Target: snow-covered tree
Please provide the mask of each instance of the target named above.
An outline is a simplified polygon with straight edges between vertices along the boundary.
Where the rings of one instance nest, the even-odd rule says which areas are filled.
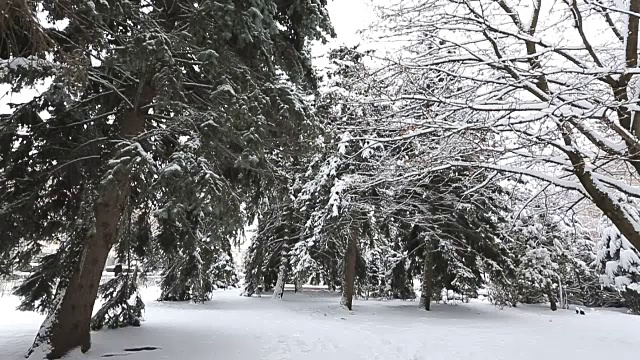
[[[12,1],[10,9],[0,15],[0,25],[9,25],[0,35],[0,81],[16,91],[45,79],[50,80],[41,94],[3,115],[0,130],[0,229],[3,234],[2,250],[3,267],[29,261],[43,243],[60,240],[63,261],[55,272],[58,285],[47,316],[31,350],[45,353],[49,358],[59,358],[73,348],[90,349],[90,320],[103,268],[110,249],[117,243],[121,220],[128,204],[134,211],[157,204],[155,195],[166,195],[154,183],[184,136],[217,149],[212,155],[224,165],[213,170],[220,178],[236,182],[240,173],[251,172],[260,178],[270,176],[269,152],[299,141],[311,119],[302,94],[317,82],[309,59],[308,42],[333,34],[323,0],[275,0],[244,2],[229,0],[191,2],[179,0],[125,1],[68,1],[40,0],[28,2]],[[92,213],[79,242],[72,239],[70,226],[87,208]],[[256,181],[242,176],[241,187]],[[203,243],[209,232],[203,230],[198,238]],[[24,34],[36,34],[38,38],[25,38]],[[199,220],[196,213],[186,221]],[[14,15],[23,21],[12,22]]]
[[[230,180],[221,176],[225,169],[225,164],[217,159],[213,150],[194,141],[186,140],[170,157],[168,166],[160,171],[158,184],[162,186],[159,190],[159,206],[155,214],[159,228],[157,241],[164,260],[156,266],[161,269],[163,275],[161,300],[170,300],[202,302],[209,299],[210,292],[219,287],[225,288],[235,284],[233,260],[231,256],[231,240],[241,229],[245,222],[239,197],[235,194],[241,188],[230,185]]]
[[[602,274],[600,278],[603,286],[619,290],[626,304],[633,313],[640,314],[640,254],[608,219],[602,219],[601,230],[601,238],[597,245],[597,262]]]
[[[359,293],[366,297],[393,299],[412,299],[416,296],[413,286],[413,275],[411,271],[409,257],[405,249],[405,240],[408,234],[395,223],[383,220],[383,226],[380,233],[376,238],[363,246],[362,257],[365,267],[366,275],[360,278],[358,285],[360,289]]]
[[[257,232],[252,239],[248,250],[245,256],[245,283],[243,292],[245,296],[250,296],[257,292],[259,287],[265,290],[274,289],[273,298],[282,298],[285,284],[291,277],[290,255],[289,248],[296,243],[300,230],[299,220],[293,206],[291,199],[285,196],[277,200],[272,198],[268,205],[259,211]]]
[[[504,277],[491,279],[496,303],[513,306],[520,302],[525,303],[537,303],[548,302],[553,310],[573,304],[589,306],[601,306],[616,303],[615,293],[601,288],[598,282],[598,272],[594,263],[596,259],[595,244],[590,231],[578,220],[576,214],[572,209],[576,203],[574,199],[563,191],[555,192],[549,190],[549,186],[536,186],[537,182],[518,182],[510,185],[513,189],[510,208],[515,210],[508,217],[503,241],[508,250],[512,271],[508,271]]]
[[[505,249],[500,242],[502,231],[502,215],[504,204],[503,190],[496,184],[477,187],[486,182],[485,176],[491,175],[460,169],[446,169],[442,171],[434,172],[430,178],[422,181],[420,186],[407,186],[402,195],[393,200],[398,206],[402,206],[403,210],[397,214],[397,220],[407,224],[404,246],[411,263],[410,267],[414,275],[421,277],[422,289],[420,306],[429,311],[431,300],[444,289],[469,297],[474,297],[485,282],[484,273],[501,274],[507,262]]]
[[[110,279],[105,283],[100,285],[98,291],[102,299],[105,301],[99,310],[92,316],[91,325],[92,330],[99,330],[105,326],[110,329],[129,326],[140,326],[141,320],[145,306],[139,293],[137,285],[138,279],[138,268],[132,269],[127,268],[124,272],[117,273],[114,278]]]
[[[515,283],[508,286],[515,286],[514,291],[517,291],[520,301],[526,303],[537,303],[544,302],[544,298],[549,300],[551,310],[557,310],[557,300],[558,286],[562,284],[560,276],[560,259],[562,248],[559,242],[564,234],[558,231],[558,227],[553,222],[546,218],[546,214],[539,215],[523,213],[513,226],[516,234],[512,235],[512,243],[510,248],[516,268]]]
[[[427,87],[434,91],[450,91],[427,77],[390,76],[394,80],[389,80],[384,72],[378,77],[362,63],[366,56],[355,49],[342,48],[332,53],[332,86],[321,99],[325,104],[334,146],[312,161],[311,172],[312,178],[306,181],[298,201],[303,204],[300,209],[312,209],[301,242],[296,246],[303,249],[319,245],[327,251],[329,244],[339,244],[335,248],[344,250],[343,273],[345,277],[343,288],[349,296],[351,292],[347,287],[352,279],[358,277],[358,287],[361,292],[382,296],[411,296],[412,290],[408,285],[414,274],[408,270],[417,268],[406,261],[426,252],[417,249],[431,248],[419,258],[428,263],[427,269],[433,269],[435,260],[428,261],[435,252],[441,255],[442,287],[473,293],[481,281],[479,267],[483,261],[471,254],[479,250],[482,255],[497,263],[501,257],[496,249],[490,254],[491,243],[495,243],[499,218],[500,189],[489,182],[494,175],[488,172],[453,166],[442,160],[461,159],[480,155],[471,141],[440,136],[444,133],[435,129],[414,134],[417,126],[431,116],[437,116],[435,110],[427,107],[405,111],[405,103],[391,101],[378,103],[367,100],[381,92],[391,93],[401,88],[400,83]],[[383,252],[388,259],[381,259]],[[412,249],[406,244],[413,242]]]
[[[380,6],[380,18],[377,28],[384,40],[397,39],[398,47],[388,56],[393,74],[420,74],[445,81],[452,90],[446,97],[425,87],[406,86],[392,97],[405,103],[407,109],[437,108],[443,110],[440,116],[416,125],[416,135],[437,128],[456,134],[486,132],[493,134],[491,141],[484,140],[477,145],[493,153],[492,157],[462,161],[467,165],[531,177],[577,193],[602,211],[636,248],[640,247],[640,234],[637,222],[618,199],[620,194],[638,198],[638,133],[634,120],[636,116],[638,49],[638,17],[632,14],[640,7],[640,1],[545,1],[487,0],[469,1],[447,0],[402,0]]]

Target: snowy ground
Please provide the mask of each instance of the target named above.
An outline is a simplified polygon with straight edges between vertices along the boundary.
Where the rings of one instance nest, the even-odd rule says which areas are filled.
[[[385,301],[355,301],[354,313],[341,309],[336,296],[326,293],[286,294],[283,301],[260,298],[239,297],[237,291],[217,292],[212,301],[204,305],[153,302],[155,289],[145,289],[147,304],[146,322],[141,327],[93,332],[93,348],[85,356],[78,352],[70,355],[68,359],[76,359],[179,360],[323,359],[338,360],[376,359],[501,360],[579,359],[583,360],[636,359],[640,356],[640,316],[634,316],[611,310],[588,311],[588,316],[580,316],[571,311],[564,310],[553,313],[539,306],[500,310],[486,303],[478,302],[454,306],[443,304],[434,305],[431,313],[417,309],[417,302]],[[22,359],[43,317],[35,314],[16,312],[17,298],[0,296],[0,360]],[[161,349],[149,351],[127,352],[123,349],[152,345]]]

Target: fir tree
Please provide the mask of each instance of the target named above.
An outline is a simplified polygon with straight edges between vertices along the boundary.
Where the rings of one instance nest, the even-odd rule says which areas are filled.
[[[283,194],[285,190],[281,188],[273,194],[281,196],[265,198],[265,202],[260,207],[257,219],[258,228],[245,258],[245,287],[243,292],[245,296],[251,296],[260,288],[267,290],[273,289],[273,299],[283,298],[285,282],[295,277],[290,261],[290,250],[298,241],[300,234],[300,220],[295,211],[291,197]]]
[[[603,219],[601,226],[601,239],[597,245],[597,262],[602,274],[599,278],[605,287],[616,289],[620,292],[631,312],[636,314],[640,314],[640,254],[613,225],[609,221]]]
[[[467,169],[455,169],[434,174],[428,181],[423,181],[422,187],[409,187],[412,192],[406,192],[392,201],[404,204],[413,204],[401,211],[403,221],[412,220],[407,229],[405,244],[407,253],[411,254],[412,268],[415,274],[421,276],[422,283],[421,306],[428,310],[431,300],[443,290],[452,291],[467,297],[475,297],[479,288],[485,284],[484,273],[501,274],[507,266],[506,251],[500,242],[502,214],[504,203],[501,188],[496,185],[486,186],[469,193],[468,188],[475,188],[474,182],[484,183],[485,179],[476,172],[475,178],[470,177]]]
[[[221,176],[215,156],[209,159],[211,152],[202,150],[197,142],[184,141],[170,157],[169,165],[160,171],[158,184],[160,188],[159,207],[155,214],[159,229],[157,236],[160,251],[163,255],[160,268],[162,269],[161,300],[205,302],[215,288],[235,285],[235,277],[230,249],[230,240],[242,227],[244,220],[240,204],[241,199],[233,192],[240,190]]]
[[[603,289],[598,283],[598,276],[595,264],[596,256],[594,249],[595,244],[591,238],[589,233],[571,212],[567,212],[565,207],[557,202],[562,199],[545,197],[543,201],[533,199],[527,195],[527,207],[509,216],[518,218],[509,221],[509,231],[505,233],[504,242],[509,252],[512,269],[505,277],[491,280],[495,285],[494,290],[502,294],[503,305],[515,306],[518,302],[529,303],[549,302],[552,308],[565,307],[570,303],[591,306],[613,305],[617,302],[615,292]],[[514,190],[516,200],[524,194],[520,191]],[[516,201],[512,207],[516,209],[523,206]]]
[[[52,84],[31,101],[16,107],[4,118],[0,134],[0,229],[6,236],[2,243],[3,269],[18,262],[25,263],[38,252],[40,242],[68,241],[57,272],[57,288],[46,320],[34,343],[33,351],[40,349],[51,358],[58,358],[79,345],[84,352],[90,348],[90,318],[105,260],[111,248],[119,241],[118,235],[127,204],[133,205],[133,213],[156,202],[159,188],[149,191],[183,135],[217,148],[213,156],[223,164],[216,175],[234,181],[240,171],[268,175],[270,151],[300,139],[311,117],[299,92],[316,83],[308,56],[308,41],[319,40],[332,33],[323,1],[270,1],[247,3],[228,0],[194,2],[157,0],[150,3],[110,0],[95,2],[33,1],[33,8],[41,9],[58,28],[46,29],[31,12],[14,33],[45,33],[47,46],[37,46],[37,51],[25,52],[26,44],[14,35],[2,33],[2,58],[1,82],[11,84],[13,92],[49,77]],[[88,208],[92,213],[81,242],[73,240],[68,227]],[[195,213],[188,221],[198,221]]]
[[[101,330],[105,325],[110,329],[129,326],[140,326],[145,306],[139,293],[137,285],[138,281],[138,268],[132,270],[127,268],[126,271],[117,273],[115,277],[100,285],[98,292],[105,302],[92,318],[91,323],[92,330]]]

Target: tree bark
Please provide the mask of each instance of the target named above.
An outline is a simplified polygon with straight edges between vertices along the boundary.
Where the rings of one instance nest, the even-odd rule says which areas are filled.
[[[280,264],[276,283],[272,297],[274,299],[278,298],[282,299],[284,292],[285,287],[287,278],[288,263],[289,249],[287,244],[283,244],[282,247],[280,257]]]
[[[575,174],[586,191],[591,197],[593,202],[609,219],[625,237],[636,249],[640,249],[640,226],[623,207],[619,202],[612,198],[611,194],[602,190],[603,186],[594,179],[591,172],[585,168],[584,160],[576,154],[568,152],[568,154],[574,169]]]
[[[559,275],[558,277],[558,286],[559,284],[558,292],[559,296],[560,308],[565,309],[569,308],[568,307],[567,301],[564,292],[564,288],[561,280]]]
[[[303,292],[303,287],[305,283],[304,278],[303,276],[298,276],[295,280],[295,291],[296,293],[301,292]]]
[[[88,351],[91,346],[90,331],[90,322],[100,280],[110,249],[116,241],[119,222],[124,211],[130,191],[130,182],[128,169],[121,167],[112,170],[98,188],[98,197],[94,208],[95,232],[89,236],[84,246],[80,260],[66,287],[59,292],[59,297],[54,309],[47,317],[41,326],[32,346],[27,355],[29,356],[40,348],[44,351],[48,359],[59,359],[74,348],[80,347],[82,352]],[[139,134],[144,130],[145,114],[132,110],[122,115],[120,122],[120,135],[126,139]]]
[[[419,306],[420,308],[424,308],[426,311],[430,311],[430,305],[433,292],[433,249],[432,242],[429,238],[425,241],[424,260],[423,265],[422,284],[422,288]]]
[[[556,311],[557,309],[557,305],[555,297],[552,290],[550,286],[547,288],[547,292],[550,303],[550,308],[552,311]]]
[[[285,261],[283,259],[279,268],[278,276],[277,281],[272,297],[274,299],[281,299],[283,298],[284,290],[286,282],[287,268]]]
[[[356,264],[358,251],[357,245],[358,237],[358,233],[357,229],[353,229],[347,245],[347,249],[344,260],[344,272],[341,305],[345,306],[350,310],[352,310],[352,306],[355,287]]]

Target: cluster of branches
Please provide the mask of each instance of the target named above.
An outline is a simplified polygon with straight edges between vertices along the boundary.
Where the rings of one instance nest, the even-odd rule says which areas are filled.
[[[434,279],[440,277],[440,287],[474,294],[489,275],[496,297],[511,303],[549,300],[553,309],[570,301],[584,304],[619,305],[622,297],[613,288],[601,289],[598,278],[604,267],[594,251],[595,240],[572,215],[584,199],[604,213],[634,245],[638,236],[637,211],[625,199],[637,197],[634,129],[627,120],[635,117],[633,56],[623,52],[624,61],[615,61],[616,46],[598,56],[588,41],[583,21],[601,19],[613,34],[622,15],[635,16],[633,11],[621,11],[599,2],[522,5],[505,1],[405,1],[381,10],[381,21],[375,30],[401,46],[394,56],[372,56],[375,72],[361,63],[368,54],[342,48],[331,55],[330,88],[318,101],[327,123],[329,147],[310,160],[303,188],[292,193],[287,206],[299,209],[294,218],[280,220],[293,225],[295,235],[280,254],[285,260],[260,265],[262,270],[247,276],[254,285],[271,266],[270,278],[263,278],[267,288],[289,270],[307,280],[309,271],[331,287],[337,282],[348,298],[354,291],[350,282],[356,277],[363,292],[403,297],[407,293],[401,272],[422,276],[426,306],[432,294]],[[521,207],[536,207],[547,190],[573,190],[552,211],[546,207],[544,216]],[[556,35],[567,20],[579,34],[580,45]],[[523,176],[535,184],[542,183],[512,206],[516,190],[524,184]],[[532,22],[525,26],[516,8],[530,13]],[[267,255],[273,251],[256,244],[253,250]],[[567,16],[557,14],[556,6],[568,6]],[[619,262],[620,247],[609,251]],[[606,56],[611,68],[604,68],[600,59]],[[553,41],[545,41],[542,34],[553,34]],[[247,264],[256,267],[250,252]],[[371,274],[384,267],[383,276]],[[637,41],[632,34],[623,42]]]
[[[556,259],[576,257],[589,264],[598,264],[606,279],[617,277],[617,285],[607,281],[603,284],[624,292],[630,305],[638,301],[630,297],[637,287],[632,273],[639,263],[640,230],[637,206],[638,146],[637,105],[638,29],[640,2],[591,1],[525,2],[505,0],[467,1],[442,0],[422,1],[402,0],[392,5],[379,7],[380,21],[375,28],[382,38],[400,44],[395,55],[382,57],[388,65],[383,71],[386,76],[403,78],[400,91],[375,99],[404,103],[401,116],[424,119],[416,133],[439,131],[451,138],[464,137],[483,153],[483,157],[447,160],[448,165],[492,170],[504,175],[512,174],[514,178],[526,177],[548,184],[542,189],[565,189],[571,192],[566,198],[574,201],[565,208],[573,211],[582,201],[587,207],[598,208],[620,233],[613,235],[604,230],[599,246],[599,261],[575,254],[567,257],[566,252],[580,247],[581,237],[576,238],[575,244],[564,242],[559,247],[566,254],[557,254]],[[528,256],[539,259],[530,263],[555,263],[553,272],[548,268],[542,272],[561,274],[559,262],[550,258],[551,245],[536,241],[528,243],[532,248]],[[451,90],[443,94],[412,80],[426,78],[445,82]],[[424,116],[424,108],[436,108],[441,116]],[[565,217],[559,216],[543,228],[559,226]],[[525,227],[528,222],[518,218],[521,212],[513,219]],[[543,190],[534,192],[532,199],[539,198]],[[540,238],[553,238],[553,233],[548,233]]]
[[[369,101],[373,96],[395,90],[402,79],[377,77],[363,63],[365,56],[353,49],[341,48],[331,53],[326,90],[316,99],[318,115],[325,119],[326,133],[316,152],[302,161],[307,165],[289,187],[291,193],[271,204],[269,216],[259,219],[258,231],[245,260],[247,292],[251,296],[257,287],[275,288],[274,295],[283,296],[281,287],[287,279],[299,282],[323,283],[330,288],[342,288],[344,305],[351,308],[354,294],[407,299],[415,295],[411,279],[418,274],[423,276],[425,307],[429,308],[431,294],[445,288],[474,296],[484,283],[483,272],[500,274],[503,270],[505,250],[498,242],[505,192],[493,181],[497,174],[486,170],[452,166],[445,160],[474,158],[483,155],[462,138],[453,138],[437,129],[416,132],[422,119],[399,115],[406,104]],[[421,84],[437,91],[448,91],[446,85],[429,80]],[[425,117],[437,116],[434,108],[422,107]]]
[[[381,10],[381,29],[387,37],[405,39],[409,45],[402,52],[404,57],[392,59],[398,71],[439,74],[455,85],[456,91],[444,97],[429,91],[409,88],[397,97],[415,104],[421,103],[438,104],[452,114],[447,126],[458,131],[463,129],[493,133],[494,141],[476,143],[494,153],[491,161],[476,162],[472,165],[532,177],[575,192],[601,210],[636,247],[640,247],[640,227],[634,215],[622,205],[625,197],[637,198],[639,193],[635,185],[638,174],[637,87],[639,1],[630,1],[627,9],[613,1],[593,1],[523,2],[504,0],[459,1],[447,0],[415,1],[407,0]]]

